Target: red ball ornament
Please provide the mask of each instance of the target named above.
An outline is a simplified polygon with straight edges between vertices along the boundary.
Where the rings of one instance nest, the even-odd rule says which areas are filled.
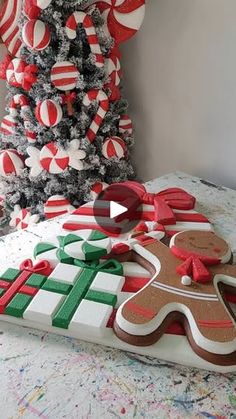
[[[123,158],[125,155],[126,151],[126,147],[125,142],[119,137],[115,136],[106,139],[102,147],[102,153],[105,158],[108,159],[115,157],[119,159]]]
[[[22,38],[24,42],[28,48],[36,51],[40,51],[43,50],[49,45],[51,38],[50,32],[48,27],[45,23],[40,20],[34,19],[32,19],[27,22],[24,26],[22,32]]]
[[[6,150],[2,150],[0,153],[0,175],[6,177],[9,175],[13,174],[17,176],[21,173],[21,171],[24,167],[24,159],[22,155],[17,152],[17,150],[13,149],[10,149]]]

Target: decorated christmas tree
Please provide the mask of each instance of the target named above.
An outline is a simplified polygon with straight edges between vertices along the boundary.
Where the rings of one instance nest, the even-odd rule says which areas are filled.
[[[5,198],[4,202],[6,214],[4,221],[10,222],[12,227],[22,228],[43,218],[48,218],[67,211],[94,197],[107,184],[133,178],[134,172],[130,160],[130,150],[134,142],[132,124],[127,114],[127,101],[121,98],[120,87],[121,76],[119,44],[132,36],[140,26],[144,15],[144,0],[108,0],[100,1],[70,0],[6,0],[0,13],[0,36],[8,49],[8,53],[1,65],[0,76],[6,79],[9,91],[7,99],[7,113],[1,124],[0,153],[0,180]]]

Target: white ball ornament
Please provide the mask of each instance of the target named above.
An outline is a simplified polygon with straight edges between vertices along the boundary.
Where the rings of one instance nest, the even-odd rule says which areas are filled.
[[[40,20],[36,19],[30,19],[24,26],[22,32],[22,38],[27,47],[33,50],[38,51],[44,50],[49,44],[51,39],[51,37],[50,32],[48,27],[45,23]]]
[[[184,275],[183,277],[182,275],[181,281],[182,285],[186,286],[190,286],[192,282],[191,276],[190,278],[188,275]]]
[[[104,141],[102,148],[102,153],[105,158],[108,159],[115,157],[119,159],[125,157],[126,149],[126,147],[125,142],[119,137],[116,136],[108,138]]]

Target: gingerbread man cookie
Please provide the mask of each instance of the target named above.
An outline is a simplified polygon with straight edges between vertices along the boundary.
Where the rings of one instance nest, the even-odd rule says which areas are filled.
[[[153,239],[143,240],[139,235],[138,242],[134,243],[132,255],[127,256],[149,269],[153,275],[152,280],[140,291],[120,306],[117,312],[114,328],[116,335],[122,340],[135,346],[145,346],[153,344],[164,334],[168,326],[174,321],[179,321],[184,326],[188,340],[193,350],[202,358],[212,363],[220,365],[236,365],[236,331],[235,316],[230,306],[225,299],[225,292],[236,293],[236,267],[229,264],[232,255],[228,244],[213,232],[197,231],[187,231],[178,233],[172,237],[169,248],[162,243]]]

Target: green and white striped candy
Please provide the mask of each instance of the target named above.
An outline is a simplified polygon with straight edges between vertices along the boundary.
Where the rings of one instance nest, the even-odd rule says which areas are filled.
[[[91,230],[88,229],[76,231],[74,234],[70,234],[64,237],[62,241],[62,246],[65,253],[73,258],[88,261],[96,260],[103,256],[107,255],[111,250],[111,239],[107,236],[101,232],[97,230]]]

